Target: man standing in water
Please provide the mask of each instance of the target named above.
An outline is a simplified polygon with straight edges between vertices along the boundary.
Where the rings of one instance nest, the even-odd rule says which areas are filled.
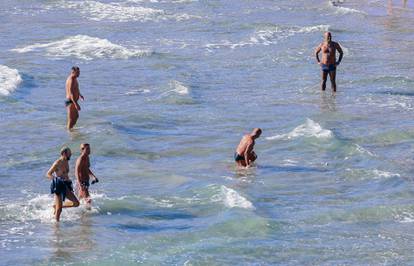
[[[328,73],[330,78],[333,91],[336,92],[336,68],[342,60],[343,56],[343,52],[341,46],[336,42],[332,42],[332,37],[330,32],[325,32],[324,37],[324,42],[322,43],[316,48],[315,53],[316,59],[318,63],[321,67],[322,73],[322,78],[321,89],[324,91],[326,88],[326,84]],[[339,58],[336,62],[336,51],[340,52],[339,53]],[[319,59],[319,54],[322,50],[322,60]]]
[[[237,165],[243,167],[249,168],[252,164],[257,158],[257,154],[253,151],[255,143],[255,139],[259,138],[262,132],[263,131],[259,128],[255,128],[250,134],[244,135],[239,144],[234,155],[234,158]]]
[[[75,207],[79,207],[79,202],[73,192],[72,182],[69,177],[69,162],[71,155],[71,150],[67,147],[61,148],[60,154],[61,154],[60,158],[55,161],[47,173],[47,177],[52,180],[51,185],[51,194],[55,194],[54,197],[55,204],[53,205],[54,211],[56,221],[59,221],[62,210],[62,208]],[[65,198],[69,198],[70,202],[65,202]]]
[[[77,79],[80,74],[80,70],[78,66],[73,66],[70,74],[66,81],[66,96],[65,105],[67,109],[67,127],[69,130],[73,128],[77,121],[79,116],[79,111],[82,109],[78,103],[79,97],[84,101],[84,97],[80,93],[78,80]]]
[[[91,204],[91,200],[89,192],[90,180],[90,176],[94,177],[92,184],[99,182],[99,181],[90,169],[90,163],[89,159],[90,149],[90,145],[86,143],[80,144],[81,156],[77,159],[75,169],[75,174],[77,178],[78,189],[79,195],[79,199],[84,199],[87,204]]]

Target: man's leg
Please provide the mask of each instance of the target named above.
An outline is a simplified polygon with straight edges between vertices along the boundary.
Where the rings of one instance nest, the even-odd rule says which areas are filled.
[[[322,73],[321,72],[322,76],[321,89],[323,91],[325,91],[326,87],[326,83],[328,74],[326,71],[321,71]]]
[[[329,74],[331,82],[331,85],[334,92],[336,92],[336,70],[332,71],[330,71]]]
[[[68,189],[66,193],[66,198],[71,202],[65,201],[62,207],[64,208],[77,207],[79,206],[79,201],[73,193],[73,192]]]
[[[77,121],[79,116],[78,111],[73,103],[67,108],[68,110],[68,122],[67,127],[68,129],[72,129],[75,125]]]
[[[54,208],[54,213],[56,221],[59,222],[61,213],[62,211],[62,198],[60,194],[55,194],[54,197],[55,201]]]
[[[243,160],[237,160],[236,163],[238,167],[246,167],[245,161]]]

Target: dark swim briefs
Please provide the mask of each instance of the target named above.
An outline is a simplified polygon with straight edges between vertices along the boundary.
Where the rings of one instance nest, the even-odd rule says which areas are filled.
[[[64,201],[66,197],[66,193],[69,191],[73,191],[72,181],[70,180],[63,180],[63,179],[59,177],[55,177],[52,181],[50,186],[51,194],[61,195],[62,199],[62,201]]]
[[[327,72],[327,73],[336,71],[336,67],[335,64],[321,64],[321,68],[323,72]]]
[[[65,106],[68,107],[69,105],[73,103],[71,99],[66,99],[65,102]]]
[[[245,160],[244,156],[240,155],[236,152],[234,155],[234,159],[236,162],[239,161],[244,161]]]

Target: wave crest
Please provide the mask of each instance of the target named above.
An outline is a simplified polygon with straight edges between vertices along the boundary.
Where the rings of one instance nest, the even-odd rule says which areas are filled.
[[[71,57],[73,56],[85,60],[90,60],[98,58],[127,59],[133,57],[139,57],[151,55],[153,51],[147,50],[133,49],[129,49],[117,44],[112,43],[106,39],[102,39],[85,35],[76,35],[58,41],[42,44],[38,43],[21,48],[12,49],[12,51],[20,53],[34,52],[40,50],[45,50],[48,56],[58,58],[67,57]]]
[[[305,123],[297,127],[290,132],[286,134],[277,135],[265,138],[269,140],[282,139],[292,139],[300,137],[315,137],[321,139],[325,139],[334,137],[332,131],[325,129],[322,128],[319,124],[308,118],[307,118]]]
[[[6,96],[13,92],[18,86],[22,81],[22,79],[18,71],[18,70],[10,68],[6,66],[2,65],[0,65],[0,95],[2,95]]]

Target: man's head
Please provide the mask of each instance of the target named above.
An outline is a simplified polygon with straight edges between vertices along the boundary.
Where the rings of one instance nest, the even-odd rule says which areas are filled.
[[[256,139],[259,138],[262,132],[263,131],[259,128],[254,128],[251,135],[252,135],[252,137]]]
[[[71,75],[75,77],[79,77],[80,73],[80,68],[77,66],[73,66],[71,70]]]
[[[61,156],[68,160],[70,160],[71,156],[71,152],[70,148],[65,146],[66,147],[63,147],[60,151]]]
[[[324,35],[324,41],[328,43],[330,43],[332,39],[332,36],[330,32],[325,32]]]
[[[90,145],[87,143],[82,143],[80,146],[81,153],[84,153],[88,155],[90,154]]]

